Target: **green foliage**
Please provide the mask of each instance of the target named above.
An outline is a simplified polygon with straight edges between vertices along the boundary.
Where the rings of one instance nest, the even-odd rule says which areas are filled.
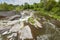
[[[33,24],[35,23],[34,19],[33,18],[29,18],[28,21]]]
[[[4,4],[0,4],[0,11],[7,11],[15,9],[13,8],[15,7],[11,4],[9,5],[6,3],[2,3]]]
[[[25,9],[29,9],[30,7],[31,6],[27,3],[25,3],[24,8]]]
[[[56,2],[57,1],[51,0],[50,0],[46,3],[48,4],[44,4],[46,5],[44,6],[47,11],[50,11],[54,6],[55,8]]]
[[[16,11],[20,11],[20,7],[16,7]]]

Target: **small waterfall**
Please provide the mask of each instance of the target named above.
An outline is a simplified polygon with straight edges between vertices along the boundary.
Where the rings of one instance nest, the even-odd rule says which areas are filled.
[[[21,12],[21,18],[18,20],[23,21],[27,21],[28,19],[29,18],[33,16],[33,12],[26,11],[22,11],[24,12]]]

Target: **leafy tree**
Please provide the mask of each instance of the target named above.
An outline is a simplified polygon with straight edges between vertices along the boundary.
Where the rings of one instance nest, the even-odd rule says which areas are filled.
[[[0,5],[0,10],[7,10],[7,6],[9,6],[5,3],[4,3]]]
[[[49,0],[46,5],[45,8],[48,12],[49,11],[56,5],[56,1],[54,0]]]
[[[27,3],[24,4],[24,9],[29,9],[29,4]]]

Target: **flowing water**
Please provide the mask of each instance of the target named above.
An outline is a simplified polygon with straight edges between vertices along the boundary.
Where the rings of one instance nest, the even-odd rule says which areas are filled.
[[[58,28],[58,26],[54,24],[54,20],[56,19],[52,20],[48,20],[44,17],[43,16],[41,20],[40,16],[38,21],[37,19],[38,17],[37,15],[37,18],[35,18],[36,16],[34,14],[35,11],[30,11],[32,10],[28,11],[24,10],[26,11],[22,11],[18,13],[20,14],[18,16],[17,14],[13,16],[8,17],[4,18],[6,19],[0,20],[0,40],[60,40],[60,28]],[[31,22],[31,20],[32,20],[32,21]]]

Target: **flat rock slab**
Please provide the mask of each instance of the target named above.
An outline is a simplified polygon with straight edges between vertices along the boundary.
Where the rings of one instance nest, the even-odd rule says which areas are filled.
[[[33,38],[30,27],[28,25],[24,27],[21,31],[21,32],[20,38],[23,39],[27,39],[25,38],[29,39],[33,39]]]

